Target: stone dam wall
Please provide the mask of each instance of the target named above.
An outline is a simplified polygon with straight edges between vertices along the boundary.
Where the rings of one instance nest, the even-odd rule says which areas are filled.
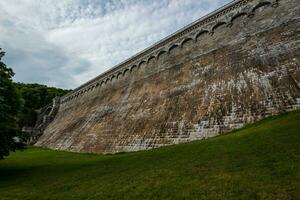
[[[61,98],[58,110],[52,120],[45,128],[36,145],[53,149],[81,152],[112,153],[126,151],[138,151],[212,137],[243,126],[268,116],[283,112],[300,108],[300,5],[298,0],[238,0],[231,3],[200,19],[141,52],[83,85]]]

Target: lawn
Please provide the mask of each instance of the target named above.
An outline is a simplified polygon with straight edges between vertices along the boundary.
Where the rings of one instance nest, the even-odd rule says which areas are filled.
[[[73,199],[188,199],[300,199],[300,111],[295,111],[266,119],[242,129],[218,137],[186,144],[176,145],[142,152],[107,155],[83,154],[63,152],[31,147],[24,151],[13,153],[0,162],[0,200],[28,200],[60,199],[64,200]]]

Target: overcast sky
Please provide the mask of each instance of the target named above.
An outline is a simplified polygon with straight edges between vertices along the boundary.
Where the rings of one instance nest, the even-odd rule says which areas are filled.
[[[231,1],[229,0],[0,0],[0,48],[7,52],[3,61],[16,72],[15,81],[30,83],[37,83],[64,88],[74,88],[103,72],[166,36],[206,14]]]

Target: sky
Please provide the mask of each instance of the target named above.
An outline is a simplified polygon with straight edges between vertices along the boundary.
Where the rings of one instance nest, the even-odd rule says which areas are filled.
[[[6,52],[3,61],[16,72],[14,80],[18,82],[46,84],[45,85],[69,89],[75,88],[107,70],[186,25],[231,1],[229,0],[0,0],[0,48]]]

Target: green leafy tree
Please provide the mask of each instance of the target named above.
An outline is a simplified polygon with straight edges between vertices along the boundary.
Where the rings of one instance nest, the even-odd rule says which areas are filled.
[[[48,87],[44,85],[36,84],[15,83],[16,86],[19,90],[25,102],[24,106],[20,115],[19,116],[19,126],[22,127],[33,127],[35,124],[37,117],[37,111],[41,108],[47,105],[52,102],[52,99],[57,96],[62,96],[68,92],[71,91],[52,87]]]
[[[22,108],[23,101],[21,95],[15,86],[12,80],[14,73],[12,69],[7,67],[2,61],[2,59],[5,54],[0,47],[0,159],[3,159],[3,157],[9,155],[9,151],[14,151],[17,149],[21,149],[24,147],[22,143],[20,138],[21,132],[18,125],[17,118]]]

